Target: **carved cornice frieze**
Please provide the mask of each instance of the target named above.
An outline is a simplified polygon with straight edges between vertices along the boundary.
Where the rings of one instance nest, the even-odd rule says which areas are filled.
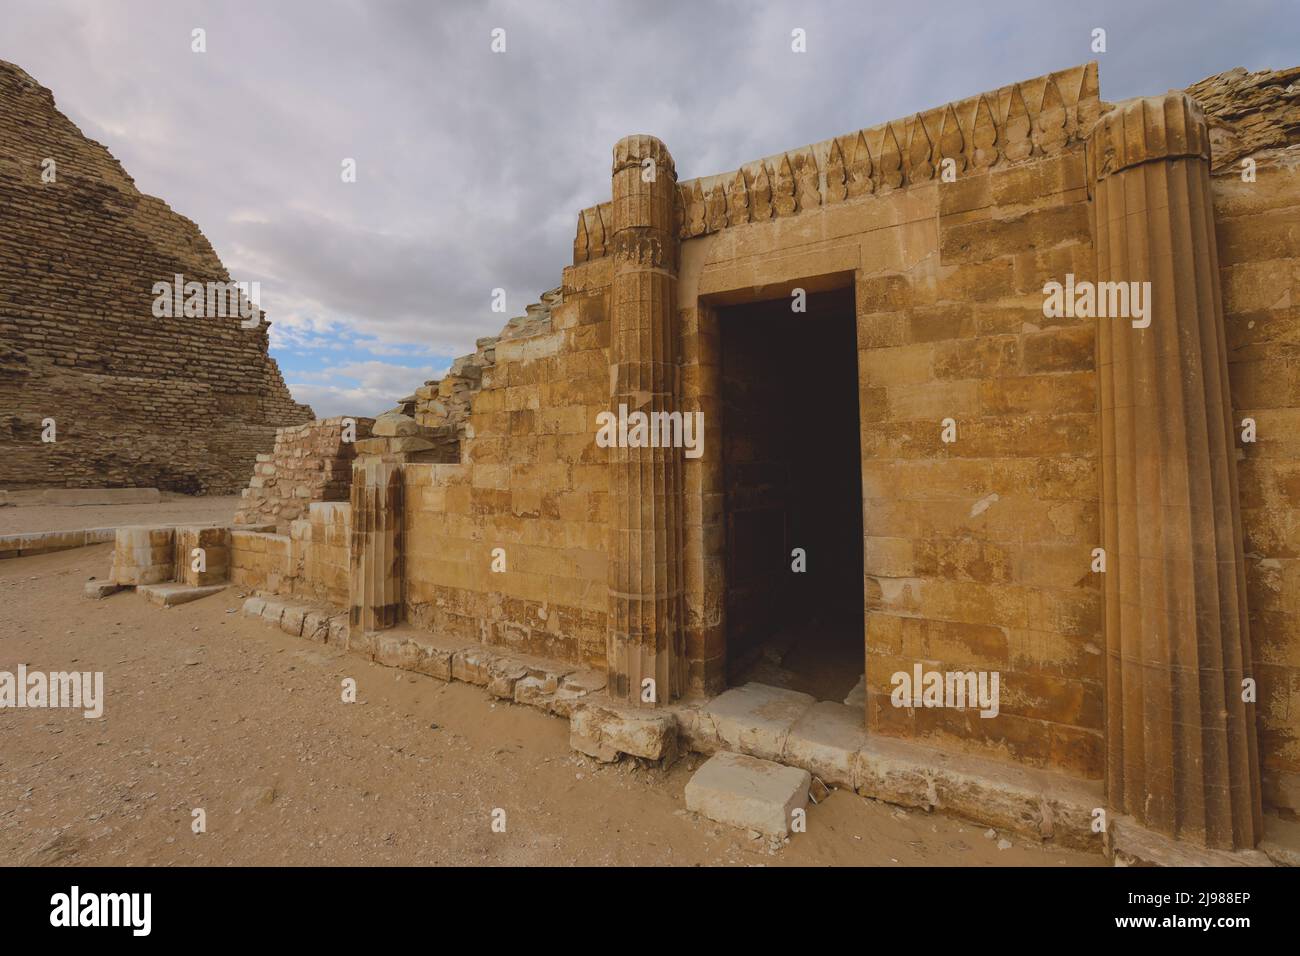
[[[948,160],[958,175],[978,174],[1003,165],[1027,162],[1078,147],[1097,123],[1101,107],[1096,63],[1089,63],[931,109],[904,120],[896,120],[754,162],[728,173],[677,183],[675,202],[679,238],[687,240],[734,226],[795,215],[807,210],[939,179]],[[582,211],[575,244],[575,263],[596,259],[608,252],[605,236],[611,220],[607,204]],[[614,151],[614,172],[653,158],[656,164],[672,163],[663,143],[652,136],[636,135],[620,140]]]

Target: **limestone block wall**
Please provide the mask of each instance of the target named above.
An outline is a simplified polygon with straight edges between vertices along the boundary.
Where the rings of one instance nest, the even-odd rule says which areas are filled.
[[[1256,182],[1243,182],[1239,164],[1223,163],[1212,180],[1220,271],[1222,279],[1231,394],[1234,413],[1251,634],[1258,685],[1258,726],[1265,804],[1300,810],[1300,149],[1256,151]],[[1253,418],[1259,435],[1254,443],[1242,442],[1241,421]]]
[[[868,727],[882,732],[980,745],[1025,762],[1098,778],[1102,771],[1101,607],[1098,575],[1090,573],[1090,551],[1100,541],[1094,319],[1044,318],[1042,286],[1049,279],[1091,279],[1094,271],[1082,153],[1078,146],[1033,161],[1007,164],[936,187],[924,220],[880,236],[857,281],[867,597]],[[1001,673],[1002,710],[995,720],[976,719],[950,708],[897,708],[890,703],[891,675],[920,662],[926,670],[995,670]],[[948,417],[956,423],[957,441],[941,441],[941,423]]]
[[[231,532],[230,555],[230,581],[234,585],[256,590],[265,590],[276,593],[291,568],[288,558],[288,536],[275,534],[264,530],[247,530],[236,528]]]
[[[869,732],[937,742],[1093,780],[1107,772],[1103,578],[1092,566],[1103,537],[1098,345],[1129,320],[1045,315],[1044,283],[1097,280],[1096,185],[1085,142],[1103,109],[1091,63],[677,186],[680,249],[659,250],[665,270],[675,270],[675,316],[645,331],[680,336],[679,407],[706,415],[706,453],[682,471],[686,688],[696,694],[725,688],[727,639],[723,391],[718,312],[726,306],[785,299],[796,286],[811,293],[851,291],[856,315],[866,613],[863,628]],[[512,341],[499,338],[469,402],[459,464],[403,464],[405,616],[420,626],[519,650],[607,667],[611,566],[628,557],[612,546],[610,454],[594,444],[595,415],[610,405],[614,257],[639,253],[604,233],[615,219],[606,203],[580,213],[575,255],[547,329]],[[1232,127],[1234,98],[1213,85],[1211,128],[1228,155],[1261,158],[1258,181],[1248,187],[1221,168],[1213,189],[1234,417],[1255,417],[1261,438],[1239,449],[1241,514],[1246,536],[1249,618],[1260,685],[1260,751],[1270,806],[1294,806],[1298,722],[1295,517],[1296,349],[1297,167],[1289,117],[1270,107],[1250,116],[1283,116],[1275,129]],[[890,703],[891,675],[924,670],[1000,672],[1001,708],[993,720],[950,708],[897,708]],[[1191,152],[1174,156],[1180,170],[1205,158]],[[946,418],[956,426],[956,441],[941,440]],[[657,541],[648,553],[660,558],[672,544]],[[1249,76],[1241,88],[1256,97],[1260,84]],[[1197,317],[1214,316],[1208,297]]]
[[[483,371],[481,388],[474,397],[460,465],[410,464],[404,466],[406,521],[404,532],[407,620],[436,631],[569,661],[603,667],[606,646],[608,483],[601,450],[594,445],[595,415],[608,405],[608,267],[596,265],[589,280],[565,289],[563,302],[554,306],[548,326],[519,337],[502,336],[495,345],[495,363]],[[506,571],[493,572],[493,549],[502,548]]]
[[[174,533],[174,571],[171,579],[193,587],[205,586],[224,583],[228,580],[230,568],[230,532],[228,528],[191,526],[177,528]],[[200,564],[201,570],[195,565]]]
[[[311,503],[305,516],[291,522],[288,535],[256,530],[231,529],[229,548],[230,580],[232,584],[263,592],[299,598],[346,609],[349,599],[349,565],[350,505],[347,501]]]
[[[256,454],[269,449],[276,426],[311,420],[311,409],[293,401],[267,348],[267,321],[246,330],[237,318],[154,318],[152,284],[183,275],[186,281],[225,282],[231,277],[197,226],[157,199],[140,194],[122,167],[100,144],[87,139],[55,106],[52,94],[16,66],[0,61],[0,486],[152,486],[179,491],[232,494],[242,486]],[[42,442],[42,421],[55,420],[57,441]],[[48,168],[54,181],[41,179]]]
[[[257,455],[248,486],[242,492],[243,500],[234,520],[236,525],[275,524],[278,533],[288,533],[291,522],[306,514],[309,504],[319,501],[347,501],[350,492],[352,462],[356,454],[356,443],[370,437],[374,419],[336,417],[277,430],[272,452]],[[344,441],[348,421],[354,424],[355,441]]]
[[[473,398],[483,386],[483,372],[495,363],[497,342],[531,337],[551,330],[551,310],[562,301],[561,289],[555,289],[543,294],[540,301],[527,306],[524,315],[512,318],[497,336],[477,339],[475,353],[457,358],[443,379],[429,381],[415,391],[413,415],[419,425],[432,428],[455,426],[458,437],[463,438],[469,422]]]

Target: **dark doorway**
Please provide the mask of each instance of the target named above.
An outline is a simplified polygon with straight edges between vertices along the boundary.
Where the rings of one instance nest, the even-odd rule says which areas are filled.
[[[820,699],[842,700],[860,679],[864,663],[862,510],[856,334],[852,288],[807,296],[806,312],[793,312],[792,298],[719,308],[722,350],[723,441],[727,548],[726,634],[729,679],[733,684],[753,680],[811,693]],[[807,569],[794,571],[795,549],[802,549]]]

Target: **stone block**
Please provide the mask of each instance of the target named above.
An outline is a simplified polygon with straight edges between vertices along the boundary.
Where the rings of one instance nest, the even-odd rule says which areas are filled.
[[[452,677],[457,680],[485,687],[491,679],[490,666],[496,656],[492,650],[480,645],[461,649],[452,655]]]
[[[576,749],[602,760],[612,759],[610,752],[630,754],[650,760],[671,759],[676,756],[677,723],[672,711],[657,709],[639,709],[585,701],[574,707],[570,717],[570,743]]]
[[[371,430],[372,435],[378,437],[389,437],[419,435],[421,429],[414,419],[403,414],[387,413],[377,417]]]
[[[283,632],[295,636],[302,636],[305,617],[308,609],[295,605],[286,605],[280,618],[279,625]]]
[[[227,583],[231,558],[231,532],[224,527],[190,526],[174,528],[175,552],[175,563],[174,580],[193,586],[203,586]],[[195,570],[196,548],[202,552],[204,571]]]
[[[162,607],[172,607],[191,602],[219,592],[226,588],[225,584],[202,586],[197,587],[179,583],[162,583],[137,586],[137,593],[142,595],[149,602]]]
[[[1097,849],[1100,837],[1091,832],[1092,808],[1105,805],[1099,782],[1082,780],[1052,771],[1029,768],[874,734],[868,736],[858,758],[855,787],[859,794],[899,805],[942,810],[993,826],[1080,849]]]
[[[453,651],[416,638],[409,641],[418,649],[418,656],[413,669],[419,673],[449,682],[452,678],[452,663]]]
[[[172,580],[174,571],[174,537],[172,528],[153,528],[145,526],[118,527],[115,534],[115,543],[111,577],[114,583],[125,585],[153,584]]]
[[[84,596],[94,599],[102,599],[112,594],[122,590],[122,586],[106,580],[101,580],[93,579],[86,582],[83,588],[83,592]]]
[[[328,643],[334,645],[346,648],[348,643],[348,637],[349,629],[347,615],[332,618],[329,623],[328,638]]]
[[[41,503],[48,505],[71,506],[143,504],[158,503],[161,499],[160,491],[156,488],[53,488],[44,490],[41,494]]]
[[[331,615],[329,611],[311,610],[304,615],[301,636],[320,643],[326,643],[328,639]]]
[[[826,783],[850,789],[854,787],[859,754],[866,741],[865,708],[855,708],[839,703],[825,701],[816,703],[798,718],[787,735],[782,762],[809,771]]]
[[[688,809],[717,822],[744,829],[752,829],[769,836],[781,838],[789,835],[793,812],[806,808],[811,780],[808,772],[741,754],[722,752],[713,756],[696,771],[685,787],[685,801]]]
[[[374,661],[387,666],[411,670],[415,670],[419,660],[419,647],[403,635],[380,632],[374,635]]]
[[[514,699],[516,703],[545,709],[549,709],[554,697],[555,689],[547,690],[547,682],[542,678],[534,676],[525,676],[517,681],[514,686]]]
[[[807,694],[752,682],[739,687],[730,689],[709,702],[701,711],[702,732],[709,733],[708,723],[721,744],[732,750],[770,760],[779,760],[784,750],[786,739],[795,722],[815,703],[815,699]]]
[[[486,686],[489,693],[493,696],[504,699],[514,700],[515,687],[518,681],[528,676],[528,668],[520,664],[505,658],[497,658],[489,667],[489,679]]]
[[[287,606],[282,602],[268,599],[265,603],[261,615],[262,619],[274,625],[278,626]]]

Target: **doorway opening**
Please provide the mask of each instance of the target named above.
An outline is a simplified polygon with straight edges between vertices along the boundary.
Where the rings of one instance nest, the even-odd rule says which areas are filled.
[[[721,337],[726,569],[726,641],[729,684],[757,681],[809,693],[820,699],[842,701],[859,682],[864,670],[863,538],[856,323],[852,288],[808,295],[804,312],[793,311],[791,298],[718,308]]]

